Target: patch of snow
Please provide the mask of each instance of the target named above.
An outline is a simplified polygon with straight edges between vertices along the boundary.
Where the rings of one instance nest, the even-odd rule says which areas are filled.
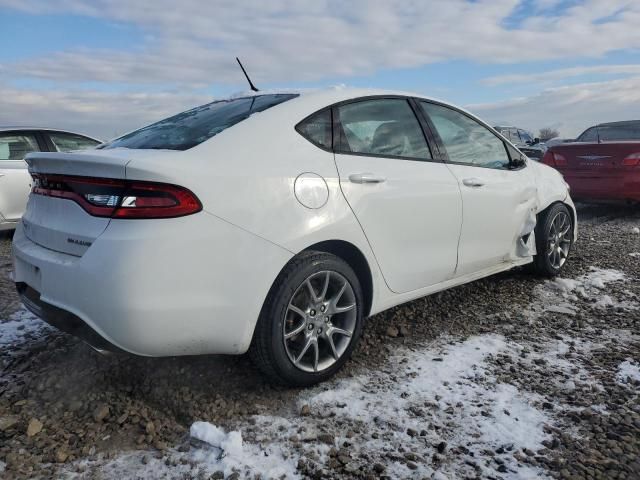
[[[615,303],[612,297],[608,295],[603,295],[601,298],[596,301],[595,306],[599,308],[603,308],[612,307],[616,304]]]
[[[577,289],[582,284],[578,280],[561,278],[557,278],[553,280],[553,284],[562,292],[570,293]]]
[[[236,423],[231,432],[205,422],[195,422],[191,428],[191,436],[203,443],[185,454],[172,449],[171,456],[177,459],[177,466],[167,466],[150,452],[134,452],[123,454],[100,467],[100,472],[107,477],[174,478],[203,471],[203,478],[220,469],[227,475],[237,470],[243,478],[297,478],[298,459],[312,459],[319,464],[328,462],[331,445],[339,448],[348,440],[355,475],[363,453],[369,461],[384,462],[386,475],[392,478],[459,478],[478,475],[505,478],[545,478],[545,471],[517,463],[512,453],[525,448],[536,451],[543,447],[542,441],[550,438],[542,428],[553,421],[533,405],[544,400],[537,395],[497,381],[492,372],[490,361],[495,355],[507,353],[516,356],[519,350],[499,335],[481,335],[456,344],[444,336],[435,344],[412,350],[402,346],[380,370],[370,370],[356,377],[329,381],[299,394],[295,411],[286,410],[280,415],[254,415],[249,420]],[[508,472],[498,472],[499,463],[481,453],[488,449],[502,451],[494,455],[502,460]],[[410,469],[401,452],[414,452],[424,458]],[[319,440],[320,434],[330,431],[334,443]],[[312,413],[306,417],[299,413],[303,405],[308,405]],[[466,449],[468,454],[448,453],[454,449]],[[442,442],[447,442],[441,452],[436,447]],[[358,432],[353,437],[347,434],[352,428]],[[477,468],[466,464],[471,460],[477,463]],[[431,457],[438,454],[442,460],[434,461]],[[416,430],[410,436],[407,429]]]
[[[539,300],[533,303],[525,313],[529,320],[533,321],[543,316],[545,312],[573,315],[581,308],[578,302],[582,299],[591,301],[583,307],[603,309],[610,308],[621,308],[625,310],[635,310],[640,308],[640,304],[632,293],[627,291],[622,293],[629,299],[619,300],[612,296],[610,292],[605,292],[608,284],[615,282],[623,282],[628,280],[623,272],[616,270],[591,267],[589,272],[575,279],[561,278],[555,278],[535,288]]]
[[[23,307],[5,320],[0,319],[0,346],[7,347],[21,342],[27,338],[32,338],[41,334],[51,328],[45,323]]]
[[[67,478],[74,478],[74,472],[79,465],[99,471],[106,478],[172,479],[177,478],[209,478],[214,472],[223,471],[225,478],[237,471],[244,478],[291,479],[300,478],[296,471],[298,457],[281,452],[277,443],[278,431],[272,428],[266,427],[273,443],[265,445],[244,443],[240,431],[228,432],[208,422],[195,422],[190,429],[190,436],[202,443],[198,446],[192,447],[188,453],[183,453],[173,449],[169,450],[170,456],[176,460],[168,466],[163,458],[155,458],[153,452],[137,451],[123,453],[110,461],[94,465],[86,460],[74,463],[67,472]]]
[[[392,359],[390,371],[401,377],[389,383],[388,373],[373,373],[340,382],[333,388],[300,399],[300,404],[308,403],[314,411],[331,412],[337,416],[360,421],[374,430],[378,428],[384,432],[394,432],[393,437],[400,438],[404,447],[413,442],[417,451],[424,450],[424,443],[436,444],[444,439],[451,445],[460,445],[481,457],[480,452],[487,449],[496,449],[505,445],[512,449],[538,450],[548,436],[543,430],[544,423],[550,422],[546,415],[532,406],[532,402],[540,400],[536,395],[520,391],[512,385],[498,383],[486,364],[487,358],[510,349],[502,337],[495,335],[486,335],[471,338],[462,343],[446,347],[440,351],[427,350],[403,353]],[[422,464],[415,472],[410,472],[402,462],[391,462],[387,467],[387,473],[393,477],[422,476],[432,475],[434,470]],[[371,440],[357,447],[365,451],[382,451],[389,446],[390,439],[381,434],[378,440]],[[464,476],[468,466],[464,464],[443,466],[446,476]],[[497,463],[480,465],[484,475],[497,475]],[[518,472],[520,468],[510,455],[503,458],[509,471]],[[410,428],[421,433],[422,437],[408,438],[406,432]],[[435,430],[424,430],[429,423],[439,424],[446,422]],[[425,415],[415,415],[416,411],[425,410]]]
[[[628,254],[630,255],[628,256],[635,257],[640,257],[640,252],[633,252]]]
[[[242,471],[257,474],[267,478],[297,478],[296,469],[297,462],[286,461],[283,455],[275,449],[262,449],[258,445],[250,444],[243,445],[242,436],[239,431],[226,432],[222,429],[207,422],[195,422],[191,427],[190,432],[191,436],[214,447],[210,453],[203,449],[196,456],[211,469],[216,469],[224,471],[225,475],[229,475],[234,471]]]
[[[618,383],[623,384],[627,384],[631,382],[640,382],[640,364],[636,362],[635,363],[632,359],[628,359],[619,365],[616,377]]]
[[[608,269],[602,269],[594,267],[590,267],[591,272],[582,277],[584,283],[589,286],[599,289],[603,289],[607,283],[626,280],[624,273],[616,270]]]
[[[590,408],[594,411],[600,413],[600,414],[609,415],[609,412],[605,404],[596,404],[596,405],[592,405]]]

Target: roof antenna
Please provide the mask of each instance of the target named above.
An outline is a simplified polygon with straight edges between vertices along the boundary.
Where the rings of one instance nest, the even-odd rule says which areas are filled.
[[[236,59],[250,86],[250,89],[255,92],[258,92],[259,90],[252,82],[238,57],[236,57]]]

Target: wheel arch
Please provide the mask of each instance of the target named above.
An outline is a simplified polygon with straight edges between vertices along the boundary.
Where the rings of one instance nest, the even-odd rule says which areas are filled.
[[[304,249],[303,252],[310,251],[319,251],[335,255],[343,260],[350,265],[353,269],[361,284],[365,305],[365,311],[362,313],[365,318],[369,316],[373,303],[373,277],[371,269],[365,256],[358,247],[349,242],[342,240],[327,240],[312,245]]]
[[[571,215],[572,219],[573,232],[574,236],[574,241],[576,240],[577,228],[577,213],[575,207],[572,202],[567,202],[563,200],[557,200],[550,203],[543,209],[536,213],[536,217],[538,218],[554,206],[558,204],[564,205],[569,211]]]

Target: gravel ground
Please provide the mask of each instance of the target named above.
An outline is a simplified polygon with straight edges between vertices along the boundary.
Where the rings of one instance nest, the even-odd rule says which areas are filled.
[[[127,356],[102,357],[77,340],[49,328],[21,308],[10,280],[10,238],[0,237],[0,475],[9,478],[254,478],[258,477],[343,478],[640,478],[640,236],[633,229],[640,226],[640,208],[579,206],[580,239],[560,280],[551,281],[532,277],[524,271],[508,272],[395,308],[370,318],[357,353],[336,379],[306,391],[269,386],[245,357],[192,357],[149,359]]]

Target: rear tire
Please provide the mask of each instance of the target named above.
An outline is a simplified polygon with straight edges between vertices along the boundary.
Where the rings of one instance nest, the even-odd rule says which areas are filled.
[[[287,264],[272,286],[258,319],[249,353],[254,364],[274,382],[291,386],[309,386],[323,381],[334,375],[349,358],[361,335],[363,324],[363,297],[359,280],[351,267],[339,257],[323,252],[309,251],[298,255]]]
[[[573,234],[574,230],[573,217],[567,206],[561,203],[556,203],[544,211],[539,216],[535,231],[536,249],[537,253],[532,266],[534,273],[542,276],[551,277],[558,275],[566,263],[573,245]]]

